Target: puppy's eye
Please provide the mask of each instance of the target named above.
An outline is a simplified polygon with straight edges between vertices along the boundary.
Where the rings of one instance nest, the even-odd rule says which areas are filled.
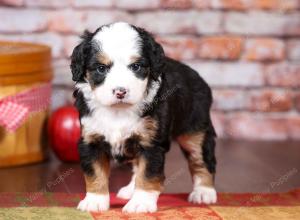
[[[103,65],[99,65],[96,70],[98,70],[96,71],[100,74],[106,73],[107,69],[107,66]]]
[[[132,63],[130,67],[132,71],[137,72],[141,69],[141,68],[140,64],[137,63],[133,63],[133,65]]]

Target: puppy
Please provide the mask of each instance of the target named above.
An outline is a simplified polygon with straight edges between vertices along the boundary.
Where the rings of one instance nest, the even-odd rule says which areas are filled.
[[[110,159],[123,163],[132,163],[133,169],[132,181],[126,186],[120,189],[117,196],[129,200],[123,208],[124,212],[134,213],[143,212],[155,212],[157,208],[157,200],[163,188],[165,155],[169,149],[171,140],[177,141],[187,159],[193,182],[193,189],[188,198],[191,203],[204,204],[216,203],[217,197],[213,184],[216,162],[214,151],[216,134],[210,118],[210,109],[212,102],[212,94],[210,88],[197,72],[184,64],[165,56],[163,49],[148,32],[141,28],[122,22],[101,26],[93,33],[85,32],[82,37],[82,42],[75,48],[71,57],[71,69],[76,88],[74,92],[75,104],[80,113],[81,131],[81,137],[78,147],[86,184],[86,197],[78,204],[78,209],[85,211],[103,211],[108,210],[110,201],[108,184],[110,168]]]

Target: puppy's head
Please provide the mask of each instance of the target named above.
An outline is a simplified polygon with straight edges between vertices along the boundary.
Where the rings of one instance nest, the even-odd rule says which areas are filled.
[[[85,83],[90,87],[93,96],[101,105],[114,107],[134,105],[142,101],[147,93],[147,89],[152,82],[157,80],[161,72],[160,71],[163,64],[164,54],[162,47],[157,43],[149,33],[142,29],[128,24],[119,22],[101,27],[93,33],[86,32],[83,36],[83,41],[75,48],[71,57],[71,69],[74,81],[80,83]]]

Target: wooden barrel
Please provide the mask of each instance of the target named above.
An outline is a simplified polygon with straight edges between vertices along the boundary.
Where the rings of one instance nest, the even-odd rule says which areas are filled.
[[[0,41],[0,100],[4,98],[30,89],[51,81],[52,77],[51,60],[51,51],[49,47],[43,45],[27,43],[5,42]],[[31,163],[41,161],[45,158],[45,123],[49,110],[48,108],[32,114],[26,120],[15,132],[9,132],[0,126],[0,167],[4,167]]]

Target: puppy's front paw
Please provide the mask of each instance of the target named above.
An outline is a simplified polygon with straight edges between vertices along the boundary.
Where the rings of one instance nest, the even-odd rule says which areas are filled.
[[[134,184],[130,184],[132,183],[128,184],[128,185],[123,187],[118,191],[117,196],[118,198],[125,199],[130,199],[132,197],[134,190]]]
[[[109,209],[109,194],[105,195],[98,194],[92,193],[86,193],[86,195],[84,199],[80,201],[80,202],[76,208],[82,211],[89,211],[96,212],[105,211]]]
[[[134,213],[150,212],[154,212],[157,211],[157,201],[160,193],[157,191],[151,191],[135,190],[133,194],[131,199],[128,202],[123,208],[122,210],[123,212]]]
[[[210,187],[200,186],[196,186],[193,191],[189,194],[188,201],[192,203],[199,204],[203,203],[208,204],[216,203],[217,199],[217,194],[215,189]]]

